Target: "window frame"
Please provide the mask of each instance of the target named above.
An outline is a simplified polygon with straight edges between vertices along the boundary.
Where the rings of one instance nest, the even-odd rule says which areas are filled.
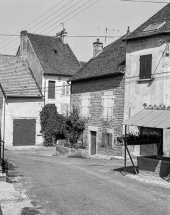
[[[50,80],[48,80],[48,99],[55,99],[55,85],[56,81]],[[51,87],[50,83],[53,84]],[[51,97],[51,95],[52,95],[52,96]]]
[[[139,61],[140,61],[139,70],[139,80],[150,80],[152,77],[152,54],[148,54],[146,55],[141,55]]]

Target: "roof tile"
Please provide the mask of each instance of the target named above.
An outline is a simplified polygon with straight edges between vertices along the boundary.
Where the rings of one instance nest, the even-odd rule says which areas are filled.
[[[70,76],[75,74],[81,67],[80,63],[79,62],[70,48],[68,44],[64,44],[61,40],[61,38],[49,36],[39,35],[27,33],[29,39],[37,56],[44,71],[44,73],[51,74],[67,75]]]
[[[102,52],[97,56],[94,58],[93,58],[88,62],[73,76],[68,80],[71,81],[72,81],[84,79],[96,77],[108,75],[119,73],[125,69],[125,66],[123,62],[125,62],[126,54],[125,42],[122,41],[122,38],[121,38],[117,40],[104,48]]]
[[[143,37],[149,36],[162,33],[170,33],[170,3],[169,3],[159,11],[136,29],[124,38],[126,39],[126,40],[134,38]],[[158,29],[154,31],[142,31],[146,28],[151,24],[161,23],[165,22],[167,22]]]
[[[29,69],[26,61],[20,57],[5,55],[0,55],[0,82],[4,91],[7,97],[8,96],[15,96],[34,97],[39,97],[42,95],[41,94],[30,71]]]

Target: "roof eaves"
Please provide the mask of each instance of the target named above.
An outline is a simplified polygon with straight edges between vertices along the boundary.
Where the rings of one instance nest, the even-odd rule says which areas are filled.
[[[151,37],[151,36],[163,34],[170,33],[170,31],[164,31],[160,32],[157,32],[149,34],[144,35],[140,35],[127,38],[122,39],[125,41],[139,38],[147,37]]]
[[[72,81],[71,82],[84,80],[98,78],[105,77],[115,75],[124,74],[125,69],[123,69],[123,70],[118,72],[105,74],[103,75],[97,75],[88,77],[80,78],[72,80],[68,80],[68,81]]]

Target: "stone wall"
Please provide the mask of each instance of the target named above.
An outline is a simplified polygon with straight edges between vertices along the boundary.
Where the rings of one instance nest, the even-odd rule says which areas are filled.
[[[121,75],[105,77],[92,80],[88,80],[75,83],[72,83],[71,100],[71,106],[74,105],[80,110],[81,105],[81,101],[80,99],[83,94],[89,92],[90,103],[89,112],[91,117],[85,118],[86,125],[85,130],[83,136],[84,144],[89,147],[89,126],[95,126],[98,130],[98,134],[97,153],[112,155],[121,155],[122,151],[122,147],[118,144],[116,140],[118,136],[122,135],[123,126],[122,126],[124,107],[124,76],[122,73]],[[112,119],[104,119],[102,116],[102,98],[107,90],[114,96],[114,100],[113,115]],[[102,136],[103,132],[107,132],[109,130],[113,131],[112,147],[103,146],[103,141]]]

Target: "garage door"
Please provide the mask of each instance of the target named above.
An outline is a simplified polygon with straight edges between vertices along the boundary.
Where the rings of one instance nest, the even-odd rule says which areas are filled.
[[[34,145],[35,145],[35,130],[36,120],[34,119],[14,119],[13,124],[13,145],[16,146]]]

